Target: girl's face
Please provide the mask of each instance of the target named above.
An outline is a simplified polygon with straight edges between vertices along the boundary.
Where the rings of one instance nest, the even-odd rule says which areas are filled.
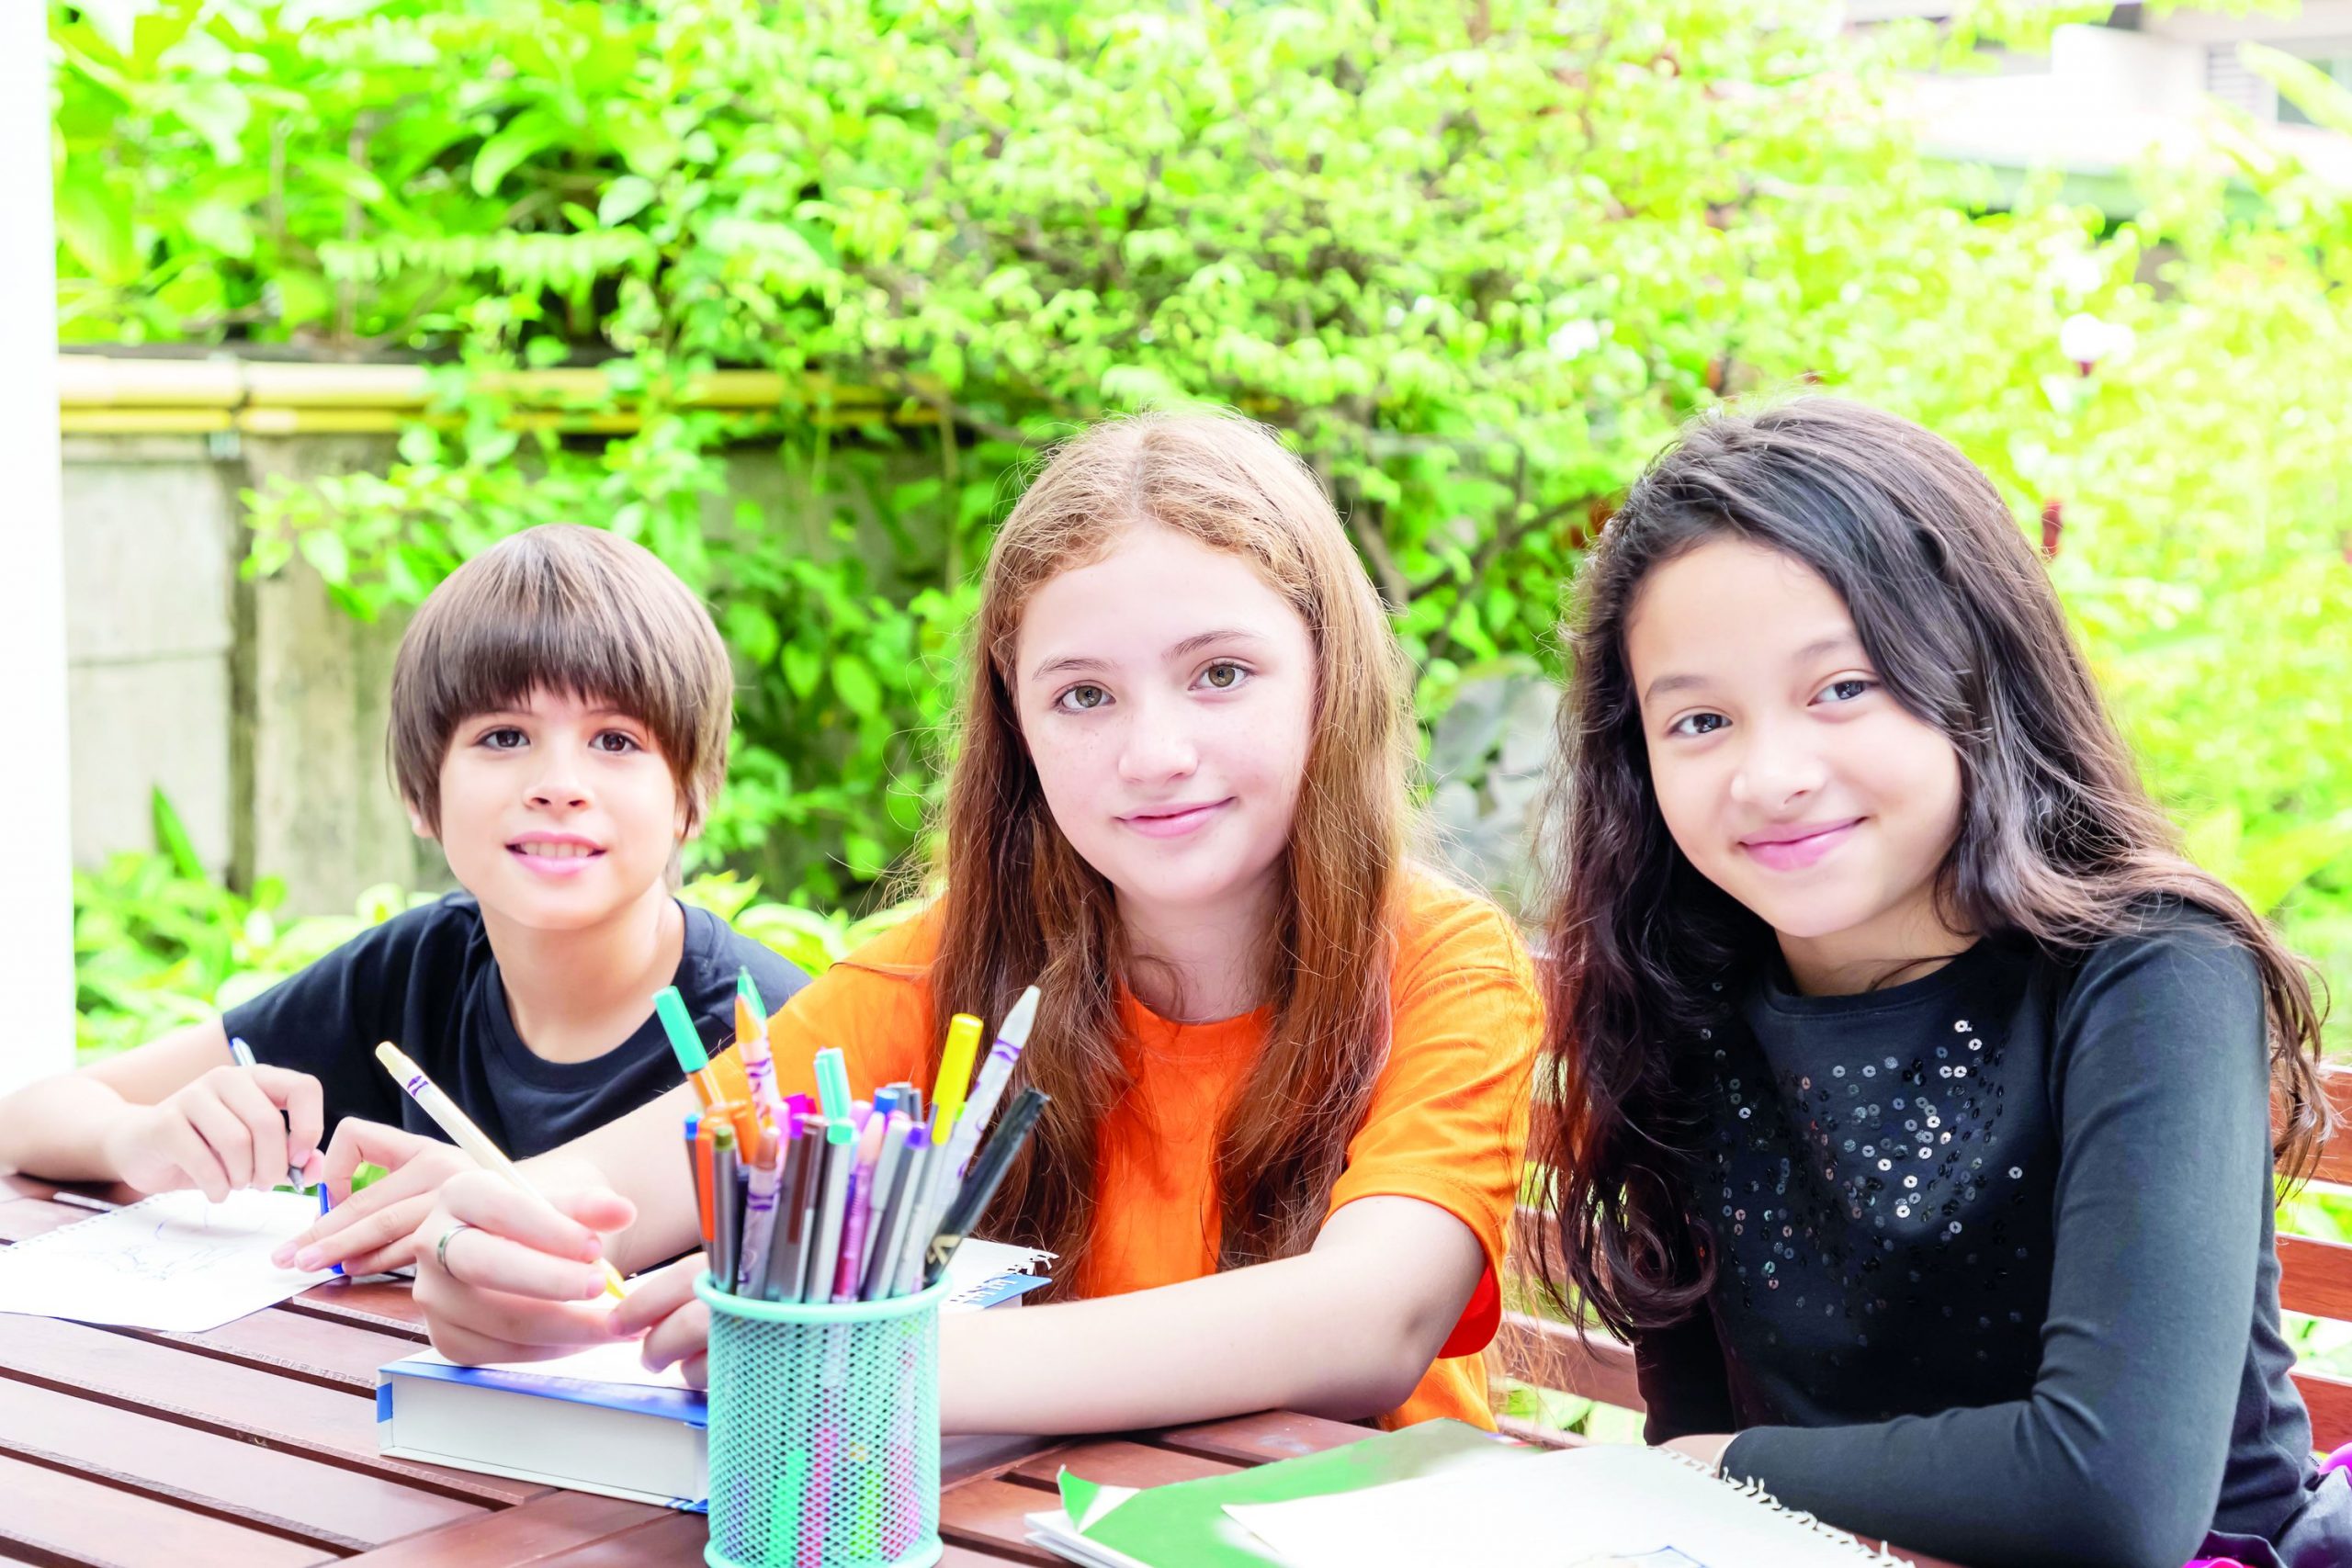
[[[1642,716],[1653,784],[1669,833],[1694,867],[1777,931],[1794,976],[1805,990],[1860,990],[1902,962],[1954,951],[1955,936],[1935,913],[1932,883],[1956,837],[1961,803],[1960,760],[1944,734],[1905,711],[1876,678],[1842,599],[1819,575],[1787,555],[1746,542],[1718,538],[1653,570],[1637,592],[1626,627],[1627,658]]]
[[[1290,836],[1313,730],[1317,677],[1313,641],[1302,617],[1240,558],[1214,550],[1170,528],[1135,525],[1104,558],[1052,578],[1030,597],[1016,640],[1016,697],[1023,736],[1054,819],[1081,857],[1111,883],[1127,911],[1182,916],[1249,911],[1268,888]]]

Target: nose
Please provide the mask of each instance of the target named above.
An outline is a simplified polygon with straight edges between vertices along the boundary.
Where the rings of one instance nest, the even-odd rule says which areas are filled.
[[[590,804],[580,754],[577,747],[557,740],[545,741],[534,750],[537,766],[529,786],[529,800],[533,806],[554,809],[577,808]]]
[[[1182,725],[1176,706],[1138,697],[1130,705],[1128,724],[1123,735],[1119,757],[1120,777],[1133,784],[1155,784],[1187,776],[1198,767],[1198,748]]]
[[[1731,781],[1732,795],[1739,804],[1768,812],[1781,812],[1819,790],[1827,773],[1820,755],[1801,733],[1769,721],[1756,721],[1748,726],[1747,743],[1739,758]]]

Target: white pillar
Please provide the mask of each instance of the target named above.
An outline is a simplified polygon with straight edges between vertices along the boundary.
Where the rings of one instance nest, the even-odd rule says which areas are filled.
[[[5,757],[0,757],[0,1091],[72,1065],[74,1025],[67,726],[68,704],[59,438],[47,6],[23,0],[0,4],[0,679],[9,695]]]

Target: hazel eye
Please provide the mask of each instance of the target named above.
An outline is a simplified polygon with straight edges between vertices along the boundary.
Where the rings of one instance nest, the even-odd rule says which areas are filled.
[[[1250,672],[1238,664],[1227,662],[1221,662],[1206,667],[1200,678],[1203,683],[1215,690],[1228,691],[1236,689],[1249,679]]]
[[[1098,685],[1080,684],[1069,688],[1057,698],[1056,705],[1067,711],[1080,712],[1096,709],[1109,701],[1109,694]]]

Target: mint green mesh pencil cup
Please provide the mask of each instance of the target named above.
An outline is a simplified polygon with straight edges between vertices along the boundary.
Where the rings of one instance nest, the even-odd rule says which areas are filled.
[[[925,1568],[944,1553],[939,1535],[938,1313],[948,1281],[901,1298],[838,1305],[769,1303],[719,1292],[705,1272],[695,1289],[711,1312],[708,1381],[709,1535],[705,1558],[715,1568]]]

